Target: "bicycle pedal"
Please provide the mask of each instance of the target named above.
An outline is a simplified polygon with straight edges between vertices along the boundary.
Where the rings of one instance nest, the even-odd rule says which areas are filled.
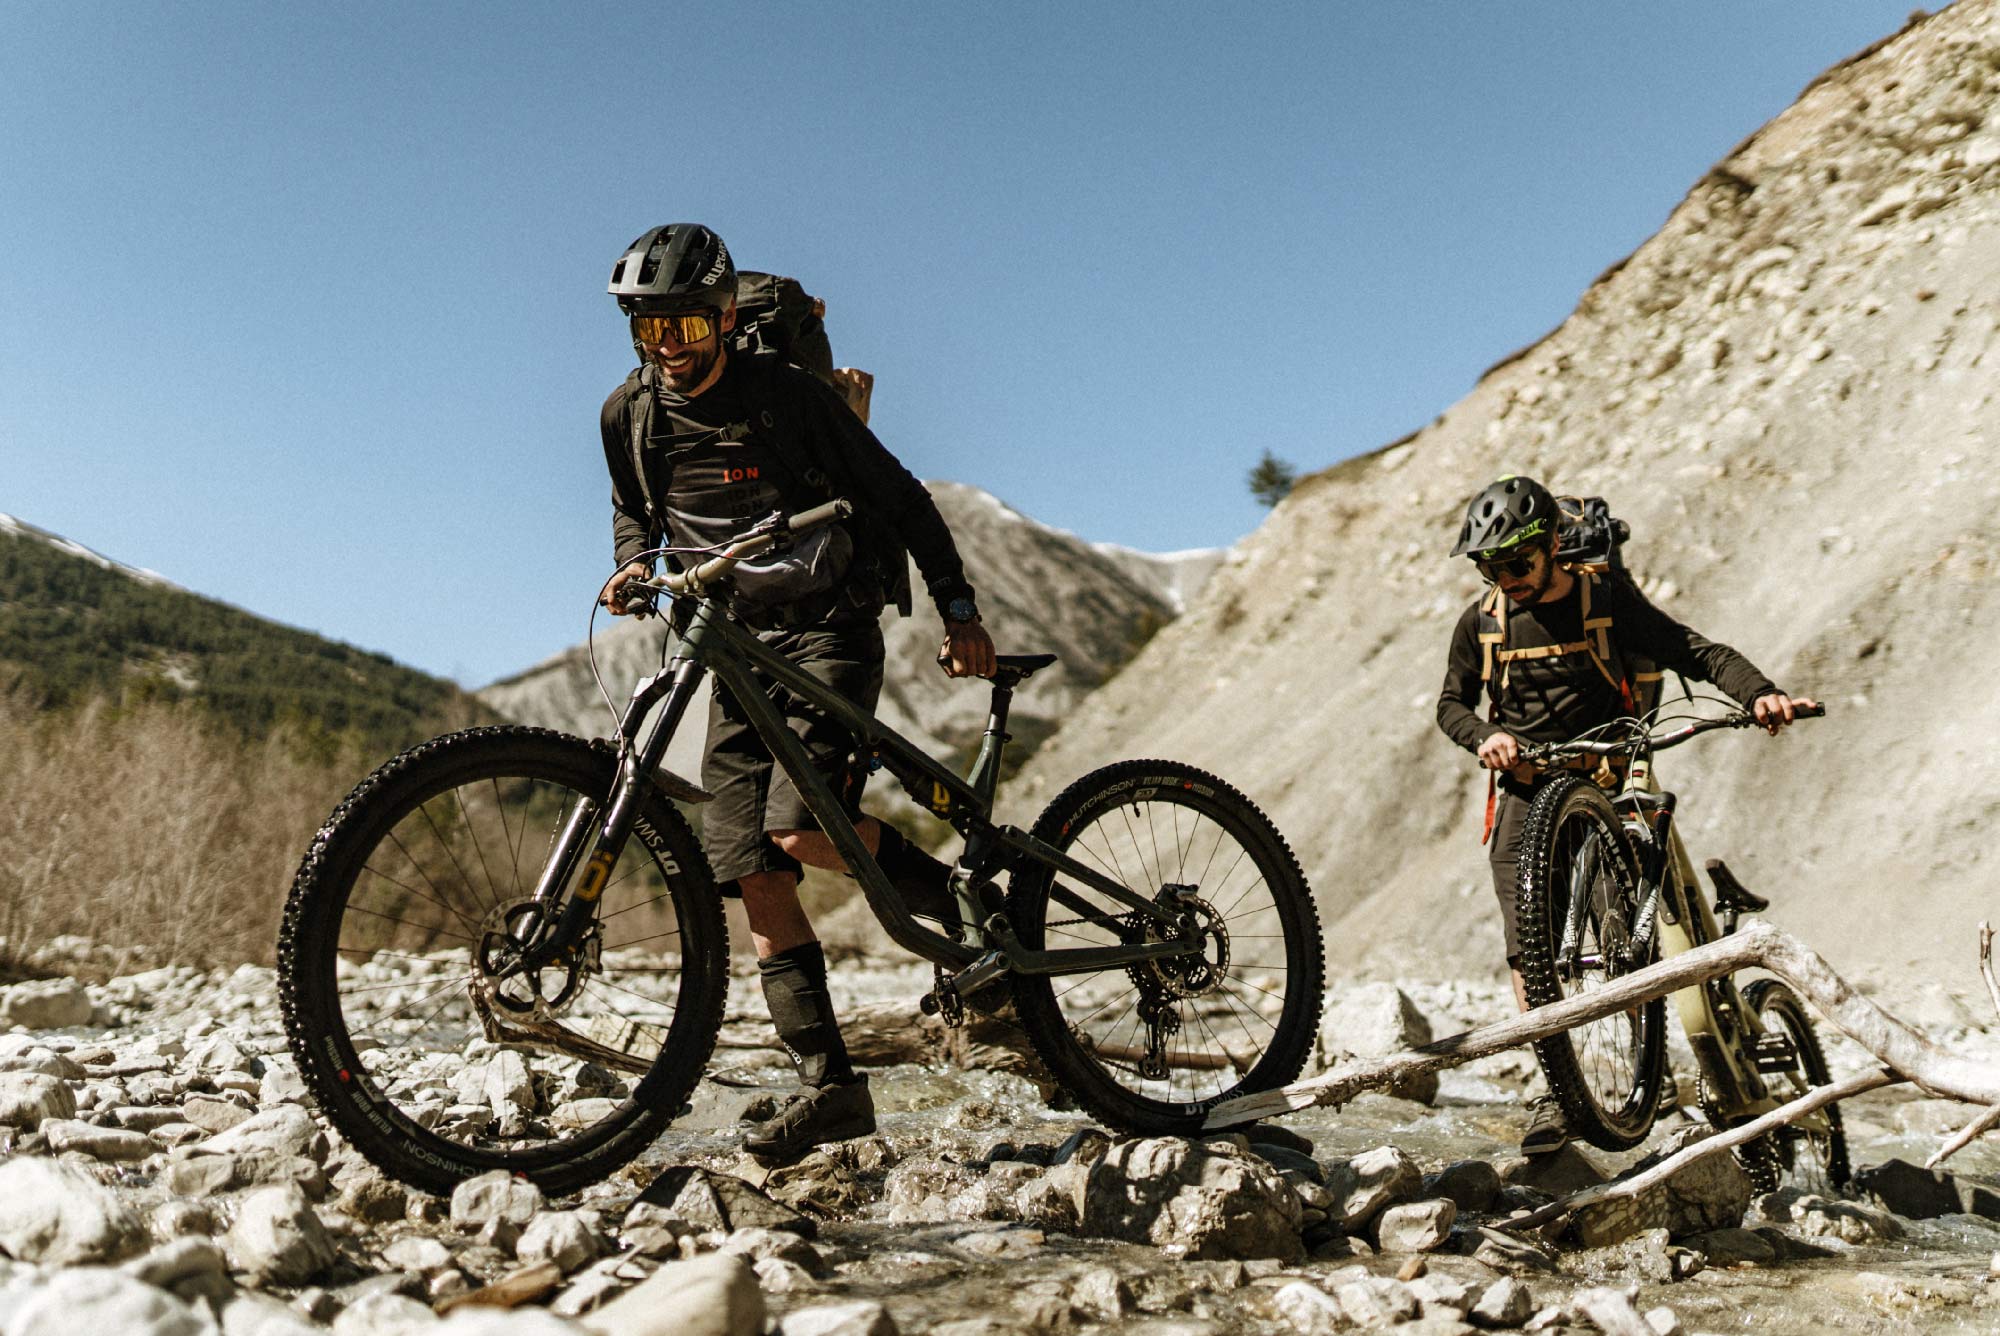
[[[1768,1032],[1756,1036],[1752,1042],[1750,1054],[1754,1069],[1761,1074],[1778,1074],[1798,1071],[1799,1064],[1797,1048],[1787,1034]]]

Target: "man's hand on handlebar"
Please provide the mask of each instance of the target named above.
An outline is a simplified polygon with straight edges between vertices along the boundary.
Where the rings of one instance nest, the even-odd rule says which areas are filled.
[[[635,592],[635,597],[629,604],[625,596],[625,587],[629,582],[649,579],[650,572],[644,564],[634,562],[613,575],[601,592],[599,602],[614,616],[649,613],[652,609],[651,600]]]
[[[1808,698],[1793,698],[1782,692],[1772,692],[1756,699],[1752,704],[1752,713],[1758,725],[1774,736],[1784,727],[1790,724],[1805,711],[1818,711],[1818,703]]]
[[[1477,755],[1483,768],[1508,772],[1514,779],[1525,783],[1532,780],[1536,771],[1533,764],[1522,759],[1518,740],[1504,730],[1494,733],[1478,746]]]
[[[981,622],[946,622],[947,637],[937,659],[950,677],[992,677],[997,668],[994,644]]]

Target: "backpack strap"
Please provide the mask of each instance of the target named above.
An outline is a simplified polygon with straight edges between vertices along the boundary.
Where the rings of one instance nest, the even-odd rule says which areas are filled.
[[[649,436],[654,400],[651,381],[651,365],[647,364],[635,370],[625,382],[632,390],[627,402],[631,458],[649,521],[657,526],[660,522],[651,489],[645,457],[645,446]]]
[[[1498,699],[1506,684],[1504,665],[1499,685],[1494,685],[1495,659],[1505,662],[1504,646],[1506,633],[1507,608],[1503,592],[1495,585],[1490,588],[1479,604],[1480,618],[1477,636],[1482,652],[1481,682],[1487,687],[1493,703],[1494,714],[1497,719]]]
[[[1621,662],[1619,673],[1613,672],[1609,664],[1615,653],[1611,637],[1614,619],[1608,614],[1592,617],[1593,592],[1600,578],[1589,568],[1579,568],[1576,573],[1582,584],[1580,595],[1582,621],[1585,638],[1584,645],[1593,663],[1608,682],[1617,690],[1628,713],[1634,710],[1635,701],[1631,683],[1626,679]]]

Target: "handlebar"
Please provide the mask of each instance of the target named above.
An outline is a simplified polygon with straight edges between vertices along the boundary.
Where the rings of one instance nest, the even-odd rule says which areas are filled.
[[[668,573],[653,581],[629,581],[625,587],[627,600],[645,591],[664,592],[674,596],[700,595],[708,585],[727,574],[739,561],[767,550],[789,539],[793,534],[808,531],[851,516],[853,512],[852,503],[842,497],[787,517],[781,513],[773,515],[730,543],[723,552],[702,562],[685,572]]]
[[[1715,719],[1698,720],[1664,733],[1645,737],[1642,742],[1630,737],[1604,741],[1574,741],[1523,746],[1519,751],[1523,760],[1534,762],[1569,756],[1612,756],[1640,750],[1659,751],[1680,745],[1700,734],[1726,728],[1730,729],[1760,726],[1753,713],[1747,710],[1737,710]],[[1824,704],[1810,706],[1795,706],[1794,719],[1825,717],[1827,710]]]

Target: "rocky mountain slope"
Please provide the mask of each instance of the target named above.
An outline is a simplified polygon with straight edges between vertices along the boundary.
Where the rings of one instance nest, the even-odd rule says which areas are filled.
[[[1468,563],[1445,561],[1466,497],[1495,475],[1528,472],[1567,492],[1605,495],[1635,530],[1627,555],[1652,595],[1678,618],[1742,650],[1789,690],[1826,698],[1833,713],[1780,739],[1720,734],[1663,759],[1663,780],[1683,793],[1683,830],[1697,856],[1722,856],[1839,967],[1882,982],[1973,981],[1973,924],[1995,911],[1992,831],[2000,812],[2000,679],[1988,661],[2000,641],[2000,407],[2000,118],[2000,4],[1964,0],[1829,71],[1704,176],[1641,249],[1599,278],[1558,330],[1492,369],[1469,395],[1410,438],[1307,478],[1235,552],[1190,608],[1044,746],[1014,794],[1022,818],[1078,773],[1121,756],[1165,754],[1212,766],[1266,804],[1299,852],[1321,899],[1334,964],[1382,972],[1475,973],[1499,968],[1499,929],[1478,834],[1485,778],[1435,730],[1434,707],[1452,622],[1479,590]]]
[[[1168,620],[1220,559],[1220,552],[1200,551],[1157,557],[1124,549],[1094,547],[1075,536],[1036,522],[975,487],[931,482],[930,489],[954,536],[978,595],[983,619],[1002,653],[1055,652],[1060,660],[1017,694],[1009,726],[1019,745],[1031,746],[1113,674]],[[942,631],[917,582],[918,604],[907,619],[889,612],[884,619],[887,667],[879,713],[886,723],[932,751],[973,746],[984,723],[989,694],[977,685],[949,680],[934,665]],[[605,734],[613,722],[594,681],[583,645],[480,691],[481,700],[512,718],[592,736]],[[600,622],[595,645],[599,670],[621,706],[634,680],[658,667],[661,636],[658,623]],[[686,774],[698,774],[700,729],[685,730],[669,761]]]

